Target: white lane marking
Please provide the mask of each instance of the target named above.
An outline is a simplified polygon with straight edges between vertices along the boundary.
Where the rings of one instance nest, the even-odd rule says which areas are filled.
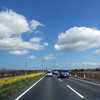
[[[99,84],[94,83],[87,81],[83,80],[70,77],[70,78],[81,81],[88,83],[95,85],[100,86]]]
[[[14,100],[18,100],[24,95],[32,88],[44,78],[43,76],[42,78],[35,83],[25,91]]]
[[[62,83],[62,80],[58,78],[60,82],[61,81]]]
[[[69,88],[79,96],[82,98],[84,98],[84,96],[83,96],[75,90],[68,85],[66,86]]]
[[[55,74],[54,77],[57,77]]]

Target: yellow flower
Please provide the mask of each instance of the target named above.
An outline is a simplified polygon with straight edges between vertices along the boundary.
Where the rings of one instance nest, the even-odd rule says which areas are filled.
[[[21,81],[25,80],[25,79],[34,77],[39,76],[44,74],[46,73],[37,73],[35,74],[27,75],[16,77],[18,78],[11,79],[0,81],[0,88],[4,86],[8,86]]]

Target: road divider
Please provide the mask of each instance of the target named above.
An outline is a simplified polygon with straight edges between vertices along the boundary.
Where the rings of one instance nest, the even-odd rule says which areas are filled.
[[[83,98],[85,97],[83,96],[71,87],[68,85],[66,86],[69,88],[80,97]]]

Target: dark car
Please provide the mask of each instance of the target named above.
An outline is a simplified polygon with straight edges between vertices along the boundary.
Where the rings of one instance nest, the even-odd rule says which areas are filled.
[[[63,71],[61,72],[60,73],[60,77],[63,78],[69,78],[69,72],[65,72]]]

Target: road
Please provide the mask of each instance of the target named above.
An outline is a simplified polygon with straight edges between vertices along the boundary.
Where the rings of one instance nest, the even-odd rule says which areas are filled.
[[[93,84],[86,82],[76,79],[72,78],[58,78],[55,76],[51,77],[45,77],[38,82],[29,89],[19,96],[14,99],[11,100],[100,100],[100,86],[98,85]]]

